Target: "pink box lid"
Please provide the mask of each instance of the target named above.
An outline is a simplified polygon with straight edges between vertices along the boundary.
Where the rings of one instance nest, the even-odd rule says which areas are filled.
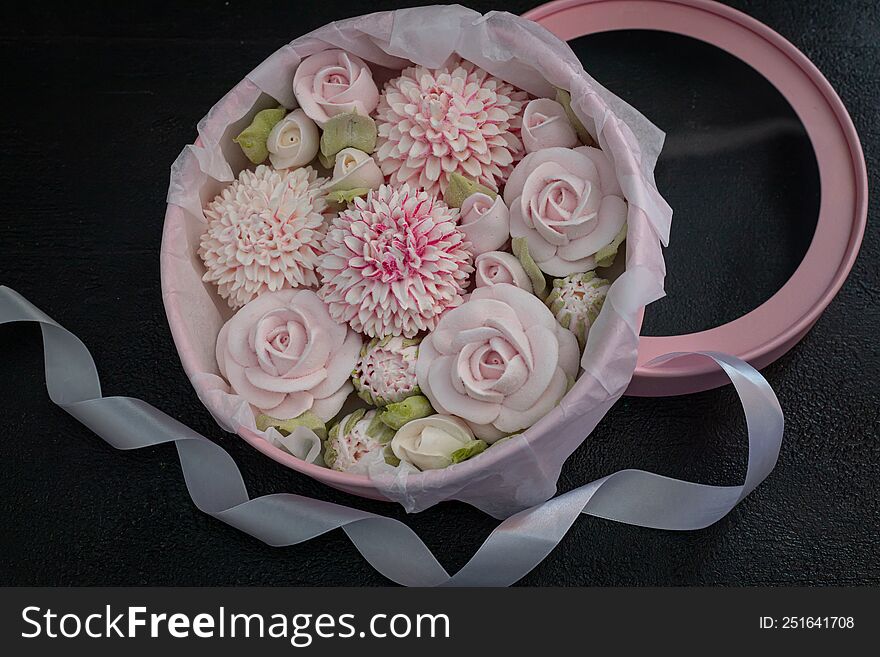
[[[804,336],[838,292],[855,261],[865,229],[868,201],[866,166],[858,136],[848,112],[828,81],[806,56],[776,32],[739,11],[710,0],[555,0],[527,12],[524,17],[534,20],[564,40],[613,30],[648,29],[692,37],[713,45],[741,59],[763,75],[785,97],[799,117],[813,145],[820,173],[821,201],[815,234],[804,259],[784,286],[759,307],[729,323],[693,334],[640,338],[638,364],[626,394],[637,396],[670,396],[706,390],[729,383],[727,378],[703,359],[679,359],[672,363],[648,367],[647,362],[669,352],[694,351],[722,351],[736,356],[761,369],[787,352]]]

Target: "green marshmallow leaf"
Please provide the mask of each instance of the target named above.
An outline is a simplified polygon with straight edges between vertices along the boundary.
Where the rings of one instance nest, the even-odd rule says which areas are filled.
[[[261,164],[268,158],[269,152],[266,145],[269,134],[275,125],[285,117],[287,111],[284,107],[266,109],[257,113],[250,125],[232,140],[239,145],[246,156],[254,164]]]
[[[317,154],[317,159],[321,166],[329,172],[333,171],[335,164],[335,155],[327,157],[319,150]]]
[[[393,467],[398,467],[401,462],[399,458],[395,455],[392,449],[390,444],[384,448],[384,459],[387,464]]]
[[[382,422],[380,417],[380,413],[377,412],[372,419],[366,430],[366,434],[381,444],[388,444],[394,436],[396,430]]]
[[[563,106],[570,123],[575,130],[582,144],[589,146],[594,145],[595,142],[590,134],[574,112],[571,106],[571,96],[569,92],[561,88],[557,88],[556,101]]]
[[[444,197],[444,202],[451,208],[460,208],[468,197],[476,193],[483,193],[490,197],[494,200],[497,196],[496,192],[485,186],[458,173],[452,173],[449,177],[448,185]]]
[[[345,148],[352,147],[369,154],[375,150],[377,135],[377,128],[374,120],[370,117],[351,112],[337,115],[333,117],[324,124],[320,144],[320,153],[323,157],[318,159],[328,168],[332,168],[330,161],[337,153]]]
[[[543,273],[530,255],[526,238],[520,237],[512,239],[512,249],[513,253],[519,260],[531,281],[535,295],[542,299],[546,297],[547,285],[546,279]]]
[[[596,263],[598,267],[607,267],[613,264],[620,245],[626,239],[628,225],[625,223],[621,230],[611,243],[601,248],[594,256]]]
[[[276,428],[282,435],[287,436],[294,432],[297,427],[302,426],[311,430],[322,440],[327,439],[327,429],[325,423],[318,417],[309,410],[296,418],[288,419],[279,419],[263,414],[257,416],[256,421],[258,431],[265,431],[270,427]]]
[[[366,196],[371,191],[367,188],[355,188],[355,189],[335,191],[327,193],[327,200],[332,203],[344,204],[346,205],[352,203],[355,198]]]
[[[435,412],[429,401],[425,396],[419,395],[414,395],[400,402],[389,404],[382,410],[378,414],[379,420],[396,432],[408,422],[435,414]]]
[[[485,441],[479,439],[470,442],[461,448],[452,452],[451,457],[452,463],[456,464],[471,458],[485,451],[488,445]]]

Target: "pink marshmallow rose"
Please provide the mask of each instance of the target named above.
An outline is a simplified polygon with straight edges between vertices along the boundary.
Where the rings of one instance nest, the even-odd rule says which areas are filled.
[[[564,107],[559,103],[553,100],[545,98],[531,100],[524,110],[522,132],[522,138],[527,154],[546,148],[555,147],[565,147],[570,148],[578,145],[578,137],[567,116]]]
[[[516,166],[505,187],[504,198],[510,209],[510,232],[512,238],[525,237],[529,248],[529,253],[541,270],[555,278],[591,270],[596,267],[595,253],[613,242],[626,223],[627,208],[611,162],[601,150],[590,147],[571,149],[555,147],[537,151],[528,155]]]
[[[477,255],[499,249],[509,240],[509,212],[501,197],[492,198],[486,194],[478,192],[467,197],[461,205],[459,227],[471,243],[473,254]]]
[[[492,251],[480,254],[475,260],[475,281],[476,287],[483,287],[501,284],[511,284],[532,293],[533,287],[530,279],[524,268],[517,257],[509,253],[501,251]]]
[[[580,356],[577,341],[572,333],[558,324],[550,310],[532,294],[508,283],[476,288],[465,304],[446,312],[434,330],[421,342],[416,371],[419,386],[438,413],[457,416],[465,420],[478,438],[491,442],[529,427],[555,407],[563,397],[578,371]]]
[[[336,415],[353,388],[348,380],[359,356],[361,337],[347,327],[332,320],[326,306],[313,291],[305,289],[285,290],[265,293],[245,305],[222,327],[217,339],[216,356],[220,371],[235,392],[262,412],[276,418],[289,419],[310,411],[326,422]]]
[[[366,116],[377,108],[379,93],[370,70],[363,60],[344,51],[335,49],[320,52],[305,58],[296,69],[293,82],[293,88],[296,98],[306,115],[322,127],[331,118],[339,114],[354,112]]]

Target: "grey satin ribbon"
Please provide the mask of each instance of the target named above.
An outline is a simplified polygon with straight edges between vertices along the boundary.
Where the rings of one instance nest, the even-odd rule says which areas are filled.
[[[50,399],[117,449],[134,449],[171,442],[177,447],[185,483],[195,505],[204,512],[273,546],[293,545],[341,527],[367,561],[384,576],[406,586],[509,586],[534,568],[557,546],[580,513],[640,526],[670,530],[691,530],[706,527],[724,516],[770,474],[778,457],[784,426],[782,410],[769,384],[752,366],[732,356],[711,352],[693,352],[715,361],[730,378],[744,406],[749,440],[748,468],[744,483],[738,486],[709,486],[632,469],[619,471],[507,518],[493,531],[468,563],[451,577],[415,533],[399,521],[352,508],[291,494],[273,494],[250,500],[238,467],[224,449],[143,401],[125,397],[102,397],[98,375],[91,354],[80,340],[10,288],[0,286],[0,323],[26,321],[39,322],[43,337],[46,383]],[[657,362],[694,354],[663,355]]]

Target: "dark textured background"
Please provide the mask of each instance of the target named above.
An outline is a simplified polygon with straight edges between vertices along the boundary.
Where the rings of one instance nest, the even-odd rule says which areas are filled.
[[[497,523],[470,507],[453,502],[410,517],[391,504],[373,503],[336,492],[276,464],[217,428],[192,391],[177,358],[161,305],[158,258],[168,167],[194,133],[194,124],[230,87],[279,45],[326,22],[363,12],[359,2],[143,3],[22,4],[0,26],[0,62],[3,72],[0,131],[0,282],[11,285],[84,340],[94,353],[106,393],[141,397],[224,445],[240,465],[252,495],[281,491],[297,492],[398,517],[412,526],[451,570],[460,567]],[[521,582],[529,585],[878,584],[880,445],[878,441],[878,322],[880,245],[875,197],[861,254],[845,287],[803,342],[764,372],[778,394],[788,421],[778,468],[763,485],[716,526],[693,533],[660,532],[583,517],[551,556]],[[338,530],[300,546],[274,550],[198,512],[188,500],[173,447],[116,452],[48,401],[43,382],[38,331],[31,327],[0,327],[0,524],[0,584],[384,584]],[[746,69],[711,57],[685,57],[663,37],[646,35],[642,40],[599,37],[575,45],[594,75],[634,103],[670,133],[670,149],[658,167],[658,183],[678,212],[670,251],[669,298],[657,304],[646,328],[655,333],[708,326],[764,300],[794,267],[815,225],[814,161],[786,107]],[[623,399],[569,461],[559,484],[563,491],[628,465],[715,484],[735,484],[744,473],[743,421],[730,387],[677,399]],[[864,141],[869,170],[876,173],[880,151],[880,12],[874,2],[736,0],[730,3],[775,28],[812,58],[841,94]],[[723,149],[714,167],[681,156],[695,142],[715,143],[713,131],[742,114],[757,121],[780,119],[788,127],[749,148]],[[523,12],[535,2],[470,2],[475,9]],[[386,9],[404,4],[378,1],[369,8]],[[711,61],[726,73],[713,76]]]

